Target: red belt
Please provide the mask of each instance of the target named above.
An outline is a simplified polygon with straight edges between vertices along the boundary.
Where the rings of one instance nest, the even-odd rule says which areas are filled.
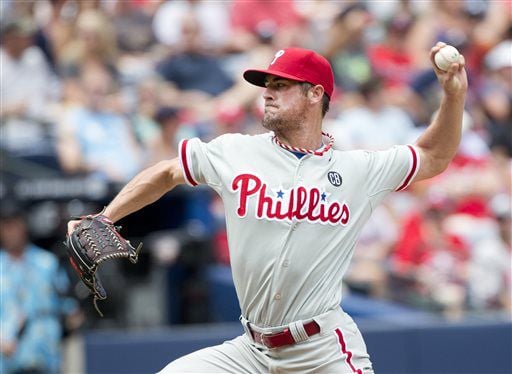
[[[276,348],[285,346],[295,344],[296,342],[291,333],[289,328],[285,328],[282,332],[271,334],[264,334],[254,331],[248,323],[248,328],[252,335],[254,341],[267,347],[268,348]],[[320,327],[314,320],[310,322],[303,325],[308,336],[314,335],[320,332]]]

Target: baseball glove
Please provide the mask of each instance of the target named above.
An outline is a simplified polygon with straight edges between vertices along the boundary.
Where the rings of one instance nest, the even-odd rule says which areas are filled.
[[[79,223],[65,241],[70,261],[73,267],[83,282],[89,289],[94,297],[93,301],[96,309],[101,316],[103,316],[97,305],[97,300],[101,300],[106,299],[107,295],[105,290],[97,273],[98,267],[103,261],[118,258],[127,258],[133,263],[137,262],[142,243],[136,248],[135,248],[119,234],[120,226],[115,226],[106,216],[100,215],[91,215],[80,217],[74,217],[71,219],[80,219]]]

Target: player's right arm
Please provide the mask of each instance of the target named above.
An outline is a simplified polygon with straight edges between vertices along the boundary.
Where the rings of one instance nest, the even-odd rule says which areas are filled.
[[[179,159],[175,159],[162,161],[144,170],[137,175],[126,185],[122,189],[107,207],[102,214],[115,222],[132,213],[156,201],[166,193],[178,185],[186,183],[185,181]],[[72,232],[74,228],[79,221],[70,221],[68,224],[68,234]]]

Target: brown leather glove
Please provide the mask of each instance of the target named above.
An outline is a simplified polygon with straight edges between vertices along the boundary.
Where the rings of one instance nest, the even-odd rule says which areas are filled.
[[[137,262],[142,243],[136,248],[135,248],[118,233],[120,227],[116,227],[107,217],[100,215],[87,215],[89,216],[79,217],[81,221],[67,238],[65,242],[71,264],[76,271],[83,282],[90,290],[94,298],[94,305],[99,314],[103,316],[97,305],[97,299],[101,300],[106,299],[107,295],[97,272],[98,267],[103,261],[122,257],[127,258],[133,263]]]

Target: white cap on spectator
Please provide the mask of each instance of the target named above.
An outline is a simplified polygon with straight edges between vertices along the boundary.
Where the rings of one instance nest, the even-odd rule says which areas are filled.
[[[512,40],[507,40],[500,43],[493,48],[486,54],[485,59],[485,63],[486,67],[492,70],[496,70],[507,67],[512,67]]]
[[[494,196],[490,201],[490,207],[492,212],[496,217],[505,218],[511,218],[512,212],[512,208],[511,204],[512,204],[511,198],[507,193],[502,193]]]

